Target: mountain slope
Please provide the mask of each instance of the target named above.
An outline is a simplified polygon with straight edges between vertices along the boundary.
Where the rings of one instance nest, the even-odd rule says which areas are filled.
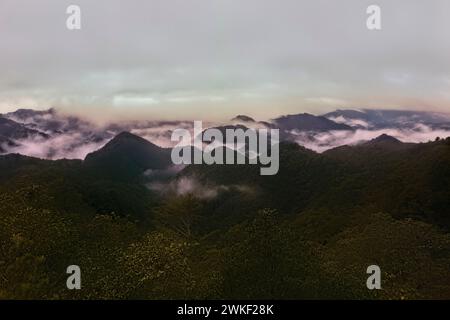
[[[28,138],[33,136],[37,136],[45,138],[49,136],[39,130],[30,129],[23,125],[12,120],[5,118],[0,117],[0,137],[7,139],[11,139],[15,140]]]
[[[271,207],[287,213],[295,213],[316,208],[326,208],[337,212],[350,208],[369,208],[390,213],[396,217],[412,217],[424,220],[448,229],[450,225],[450,156],[450,139],[421,144],[407,144],[388,136],[382,136],[369,142],[356,146],[337,147],[320,155],[295,144],[280,143],[280,172],[274,176],[261,176],[257,165],[215,165],[211,166],[191,165],[181,172],[180,176],[196,177],[205,184],[229,185],[238,183],[246,185],[259,194],[257,199],[250,205],[257,207]],[[246,194],[232,200],[238,203],[245,203]]]
[[[252,118],[248,116],[244,115],[237,115],[237,116],[231,119],[231,121],[238,122],[250,122],[252,123],[256,121]]]
[[[115,137],[101,149],[87,155],[84,162],[85,167],[95,170],[107,176],[125,179],[135,178],[142,174],[146,169],[165,169],[171,164],[170,155],[170,149],[161,148],[142,138],[127,132],[122,132]]]
[[[321,132],[333,130],[353,130],[350,126],[344,124],[340,124],[321,116],[316,116],[306,113],[302,113],[304,114],[288,115],[284,116],[274,119],[273,123],[281,129],[286,130],[310,131]]]

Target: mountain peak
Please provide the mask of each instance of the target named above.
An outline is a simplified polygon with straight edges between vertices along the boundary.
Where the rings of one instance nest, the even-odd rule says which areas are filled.
[[[5,117],[9,118],[11,117],[15,119],[26,120],[30,118],[32,118],[36,116],[41,116],[49,114],[55,114],[55,111],[56,112],[54,108],[52,108],[45,110],[38,110],[21,108],[13,112],[10,112],[4,115]]]
[[[158,151],[163,149],[147,140],[141,137],[126,131],[124,131],[116,135],[113,139],[112,139],[102,148],[88,155],[87,157],[97,154],[114,153],[120,153],[124,154],[128,152],[132,152],[139,150],[153,150]]]
[[[232,119],[231,120],[231,121],[235,121],[250,122],[254,122],[256,121],[252,118],[248,116],[244,115],[238,115]]]
[[[94,152],[87,155],[84,162],[89,166],[93,166],[114,176],[123,177],[131,177],[139,175],[148,169],[163,169],[170,165],[170,150],[162,148],[154,144],[143,138],[128,132],[122,132],[117,135],[102,148]]]
[[[114,137],[111,141],[115,141],[113,140],[120,141],[133,140],[140,141],[144,143],[150,143],[149,141],[141,137],[131,133],[127,131],[122,131]]]
[[[394,137],[383,133],[384,134],[382,134],[376,138],[371,140],[368,142],[369,144],[380,143],[402,143],[402,142]]]

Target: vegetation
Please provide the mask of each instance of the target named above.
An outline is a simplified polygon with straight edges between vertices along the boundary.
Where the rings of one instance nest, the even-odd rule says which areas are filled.
[[[295,145],[281,145],[280,173],[272,177],[261,177],[254,166],[190,166],[173,178],[194,177],[204,185],[245,185],[248,191],[226,188],[213,199],[201,199],[194,193],[162,195],[145,188],[142,178],[144,159],[127,172],[126,163],[136,163],[129,159],[113,160],[104,149],[100,156],[92,156],[89,164],[79,161],[47,161],[12,155],[0,156],[0,299],[7,299],[240,299],[412,299],[450,299],[450,139],[416,145],[408,145],[385,141],[356,147],[337,148],[320,155]],[[66,267],[73,264],[80,265],[82,272],[82,290],[67,290],[66,285]],[[366,268],[374,263],[382,269],[382,291],[366,289]],[[113,176],[109,170],[94,170],[93,160],[98,168],[103,161],[121,164],[122,171]],[[125,148],[131,156],[134,149]]]

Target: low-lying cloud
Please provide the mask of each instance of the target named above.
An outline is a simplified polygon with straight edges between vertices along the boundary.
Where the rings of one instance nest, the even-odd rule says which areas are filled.
[[[171,141],[172,131],[182,128],[188,130],[194,138],[193,121],[127,121],[111,124],[96,124],[78,117],[62,114],[53,109],[45,111],[21,110],[2,116],[16,122],[20,129],[16,136],[0,136],[0,150],[4,153],[15,153],[45,159],[84,159],[86,155],[101,148],[118,134],[123,131],[127,131],[142,137],[159,146],[167,148],[175,146],[178,141]],[[353,145],[373,139],[383,134],[392,136],[403,142],[418,143],[433,141],[438,137],[445,138],[450,136],[450,124],[439,125],[435,123],[425,124],[419,118],[416,122],[414,117],[408,117],[403,122],[401,118],[396,119],[396,123],[382,128],[362,119],[354,119],[341,116],[337,116],[329,119],[352,126],[355,130],[346,130],[319,132],[301,131],[297,130],[283,131],[284,138],[295,142],[317,152],[323,152],[329,149],[345,145]],[[221,127],[232,124],[256,129],[272,127],[271,123],[255,121],[251,120],[247,121],[234,120],[229,123],[204,123],[204,129],[212,127]],[[197,188],[197,184],[184,181],[184,188],[179,187],[174,189],[181,190],[192,188]],[[220,191],[220,187],[214,191],[204,191],[205,197]],[[427,113],[425,119],[433,120],[432,115]],[[440,114],[438,120],[446,121]],[[231,148],[235,146],[226,146]]]
[[[210,200],[215,198],[224,192],[231,191],[237,191],[243,193],[250,193],[253,191],[250,187],[243,185],[219,185],[211,183],[206,184],[194,177],[188,177],[184,176],[177,179],[166,182],[158,181],[154,181],[146,185],[151,190],[167,196],[173,195],[178,196],[192,195],[199,199],[206,200]]]
[[[37,136],[31,137],[27,139],[23,139],[14,141],[17,146],[9,147],[3,145],[2,148],[8,152],[6,153],[17,153],[28,156],[44,159],[58,160],[59,159],[84,159],[86,155],[99,149],[105,145],[109,140],[103,140],[98,142],[86,141],[86,137],[79,133],[67,133],[65,134],[60,134],[49,138],[45,138]]]
[[[359,128],[357,127],[363,128],[367,128],[367,130],[370,126],[371,125],[367,122],[361,119],[351,119],[343,117],[344,116],[340,116],[338,117],[329,117],[328,119],[333,121],[337,123],[349,125],[349,126]]]
[[[442,129],[434,129],[429,126],[422,124],[417,124],[413,129],[406,129],[388,128],[375,130],[357,129],[354,131],[333,131],[311,134],[313,133],[293,131],[290,132],[295,142],[307,148],[320,153],[330,149],[344,145],[355,145],[374,139],[383,134],[389,135],[405,143],[422,143],[432,141],[434,141],[437,137],[442,138],[450,137],[450,131]]]

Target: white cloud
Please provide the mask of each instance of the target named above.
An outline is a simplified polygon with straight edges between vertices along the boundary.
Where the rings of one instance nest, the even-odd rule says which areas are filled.
[[[15,153],[43,159],[50,159],[54,160],[61,159],[84,159],[86,155],[104,146],[108,140],[104,140],[100,142],[87,142],[85,136],[79,133],[68,133],[54,136],[47,139],[40,137],[32,137],[28,139],[23,139],[14,141],[19,145],[16,147],[12,147],[8,149],[8,153]]]
[[[113,104],[114,106],[123,107],[138,107],[142,106],[143,107],[151,105],[154,105],[159,103],[159,101],[153,97],[149,96],[127,96],[120,95],[118,96],[114,96],[113,100]]]
[[[242,193],[250,193],[254,192],[252,188],[244,185],[218,185],[210,183],[206,184],[193,177],[188,177],[184,176],[180,178],[169,182],[154,181],[147,184],[147,186],[150,190],[158,192],[164,195],[174,195],[179,196],[188,195],[192,195],[199,199],[210,200],[217,197],[220,193],[232,190],[235,190]]]
[[[446,130],[435,130],[428,126],[422,124],[418,124],[414,128],[408,129],[397,129],[393,128],[374,130],[359,129],[354,131],[332,131],[328,132],[311,134],[306,132],[291,132],[295,137],[295,142],[310,149],[320,153],[333,148],[344,145],[353,145],[370,140],[374,139],[383,134],[386,134],[396,138],[401,141],[407,143],[420,143],[432,141],[438,137],[443,138],[450,137],[450,131]]]
[[[369,128],[370,126],[371,125],[367,122],[361,119],[350,119],[343,117],[345,116],[340,116],[338,117],[328,117],[328,119],[341,124],[345,124],[354,127],[358,127]]]

